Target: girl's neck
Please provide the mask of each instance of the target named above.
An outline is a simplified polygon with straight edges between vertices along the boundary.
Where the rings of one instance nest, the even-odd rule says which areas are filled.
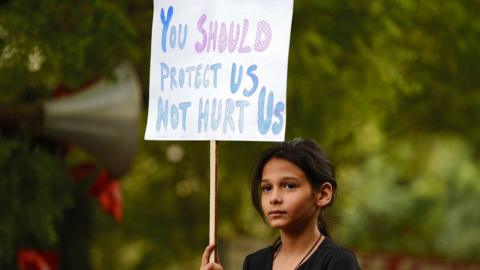
[[[280,235],[282,246],[282,250],[288,254],[294,255],[298,255],[305,252],[306,248],[311,246],[319,238],[321,234],[317,226],[316,222],[312,224],[308,224],[302,228],[300,228],[289,230],[280,230]]]

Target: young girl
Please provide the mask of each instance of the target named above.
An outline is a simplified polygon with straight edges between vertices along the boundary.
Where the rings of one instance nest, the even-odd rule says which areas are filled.
[[[319,146],[311,140],[305,139],[293,139],[279,144],[267,150],[263,155],[258,163],[253,176],[251,185],[252,199],[254,206],[264,219],[266,218],[271,227],[279,230],[280,237],[274,244],[251,254],[244,259],[243,270],[304,270],[337,269],[341,270],[360,269],[354,254],[350,251],[335,244],[329,237],[326,224],[323,219],[323,209],[331,204],[335,196],[336,183],[333,165]],[[219,263],[209,262],[210,253],[215,249],[214,245],[209,245],[202,256],[201,270],[219,270],[223,269]]]

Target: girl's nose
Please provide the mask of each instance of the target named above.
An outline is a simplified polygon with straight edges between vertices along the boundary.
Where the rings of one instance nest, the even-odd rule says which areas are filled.
[[[279,204],[283,202],[281,195],[281,192],[278,191],[278,189],[273,189],[271,195],[270,200],[270,204],[274,205]]]

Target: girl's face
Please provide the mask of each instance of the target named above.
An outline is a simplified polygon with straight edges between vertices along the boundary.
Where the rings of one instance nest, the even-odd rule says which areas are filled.
[[[261,201],[263,212],[269,223],[273,228],[280,229],[293,229],[300,228],[304,225],[313,222],[316,224],[317,217],[321,206],[320,201],[320,193],[314,191],[304,172],[294,164],[284,159],[277,158],[273,158],[266,163],[263,169],[262,177],[260,185],[261,189]]]

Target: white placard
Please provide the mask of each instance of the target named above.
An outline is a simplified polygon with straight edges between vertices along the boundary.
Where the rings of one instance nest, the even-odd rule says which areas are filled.
[[[145,139],[150,140],[229,140],[252,141],[284,141],[286,122],[286,90],[288,55],[293,7],[293,0],[184,0],[166,1],[155,0],[152,32],[150,78],[148,117]]]

